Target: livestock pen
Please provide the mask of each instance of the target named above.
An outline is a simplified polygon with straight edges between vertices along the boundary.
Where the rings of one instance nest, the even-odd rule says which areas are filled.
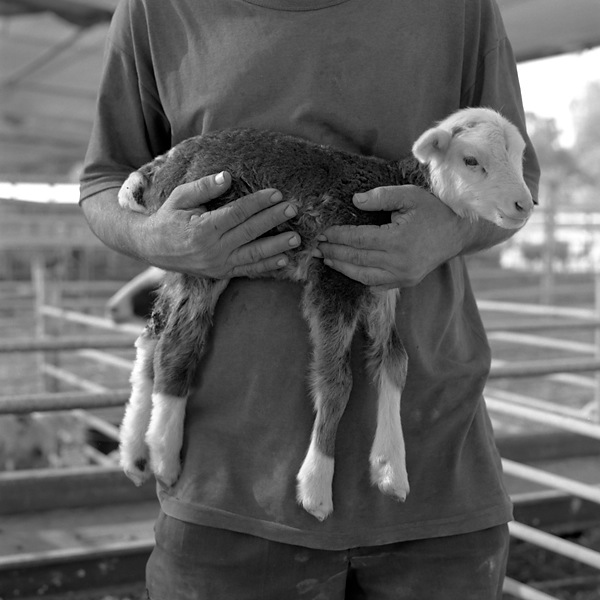
[[[119,281],[66,280],[38,233],[38,252],[32,254],[31,281],[0,283],[2,299],[0,360],[3,389],[0,396],[0,416],[66,414],[87,433],[78,446],[75,464],[60,464],[54,467],[0,472],[0,599],[36,597],[112,597],[121,589],[130,597],[143,592],[144,563],[153,546],[152,525],[159,508],[152,483],[136,489],[116,465],[117,428],[128,393],[128,377],[133,361],[133,341],[141,328],[137,325],[116,325],[103,315],[106,300],[120,285]],[[474,287],[493,351],[493,364],[486,395],[504,465],[507,486],[515,505],[515,521],[509,526],[513,540],[505,591],[507,599],[592,599],[600,588],[600,467],[599,381],[600,365],[600,277],[589,273],[555,275],[555,304],[537,304],[540,276],[472,265]],[[73,235],[51,237],[68,245],[81,238],[83,245],[96,242]]]

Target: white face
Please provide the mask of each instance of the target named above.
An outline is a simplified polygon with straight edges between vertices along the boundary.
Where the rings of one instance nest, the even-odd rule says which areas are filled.
[[[532,196],[524,182],[522,164],[525,143],[517,128],[494,112],[486,109],[469,109],[450,118],[438,127],[444,131],[428,157],[434,188],[438,196],[458,214],[464,217],[486,219],[501,227],[512,229],[522,227],[531,215],[533,208]]]
[[[522,163],[525,145],[520,135],[506,128],[501,128],[487,124],[480,124],[454,136],[450,149],[448,160],[456,174],[456,184],[468,212],[481,217],[505,228],[517,228],[525,224],[533,209],[533,204],[531,195],[523,180]]]

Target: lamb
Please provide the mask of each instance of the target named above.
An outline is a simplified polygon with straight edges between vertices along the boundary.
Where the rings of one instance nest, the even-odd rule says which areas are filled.
[[[332,224],[383,224],[390,214],[361,211],[352,206],[352,194],[380,186],[414,184],[429,190],[461,217],[486,219],[505,229],[523,226],[533,210],[533,201],[523,179],[522,162],[525,143],[517,128],[494,110],[473,107],[456,112],[421,135],[414,145],[413,156],[393,162],[344,152],[279,133],[246,129],[228,130],[190,138],[131,174],[118,193],[121,207],[152,215],[178,185],[225,170],[232,174],[232,187],[208,206],[211,210],[259,189],[276,188],[299,209],[296,217],[276,229],[298,231],[303,243],[289,253],[289,265],[271,275],[303,284],[302,311],[308,325],[313,354],[310,366],[310,388],[316,414],[308,451],[297,476],[297,499],[303,509],[321,521],[333,511],[332,486],[336,432],[352,387],[349,353],[352,337],[359,324],[363,324],[368,342],[367,367],[378,388],[378,410],[376,432],[370,455],[371,480],[384,493],[404,502],[409,490],[399,406],[407,372],[408,356],[395,328],[397,290],[377,291],[350,279],[313,257],[318,235]],[[169,272],[160,290],[151,320],[136,342],[137,354],[131,378],[132,392],[122,423],[121,464],[127,476],[139,485],[153,472],[166,485],[172,485],[179,477],[186,400],[204,351],[216,303],[229,282]]]

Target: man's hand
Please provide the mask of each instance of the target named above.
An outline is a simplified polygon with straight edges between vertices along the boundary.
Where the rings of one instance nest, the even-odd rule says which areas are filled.
[[[273,189],[265,189],[239,199],[213,211],[208,211],[203,205],[224,193],[232,182],[228,172],[217,175],[212,175],[177,187],[157,212],[149,217],[146,229],[151,244],[147,244],[150,262],[162,268],[220,279],[238,276],[251,276],[280,268],[286,264],[288,259],[284,252],[298,245],[301,241],[297,233],[287,232],[264,238],[257,238],[297,214],[297,209],[293,205],[282,202],[282,193]]]
[[[280,192],[272,189],[260,191],[209,212],[204,205],[230,188],[231,178],[227,172],[219,175],[212,175],[177,187],[157,212],[150,216],[120,208],[117,199],[117,188],[110,188],[85,199],[81,205],[92,230],[105,244],[119,252],[133,256],[162,269],[216,278],[257,275],[281,268],[288,262],[286,251],[300,244],[300,236],[292,231],[256,239],[296,215],[296,208],[283,200]]]
[[[406,185],[376,188],[365,193],[354,195],[354,205],[364,210],[377,210],[392,211],[391,223],[383,226],[334,226],[324,232],[324,240],[317,246],[326,264],[351,278],[379,289],[414,286],[439,265],[461,253],[464,249],[470,222],[460,218],[436,197],[421,188]]]

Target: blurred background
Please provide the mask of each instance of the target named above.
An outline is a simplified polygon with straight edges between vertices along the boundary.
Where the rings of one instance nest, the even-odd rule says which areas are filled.
[[[90,233],[78,206],[78,178],[91,128],[107,30],[117,0],[0,0],[0,599],[38,597],[102,599],[143,597],[143,567],[152,545],[152,525],[157,509],[153,485],[134,488],[117,467],[118,427],[127,393],[133,345],[152,297],[152,284],[130,285],[146,266],[107,249]],[[600,598],[600,186],[600,2],[596,0],[498,0],[516,56],[529,129],[542,165],[540,204],[528,225],[507,243],[468,259],[472,280],[493,351],[493,365],[486,396],[515,509],[506,598],[589,600]]]

